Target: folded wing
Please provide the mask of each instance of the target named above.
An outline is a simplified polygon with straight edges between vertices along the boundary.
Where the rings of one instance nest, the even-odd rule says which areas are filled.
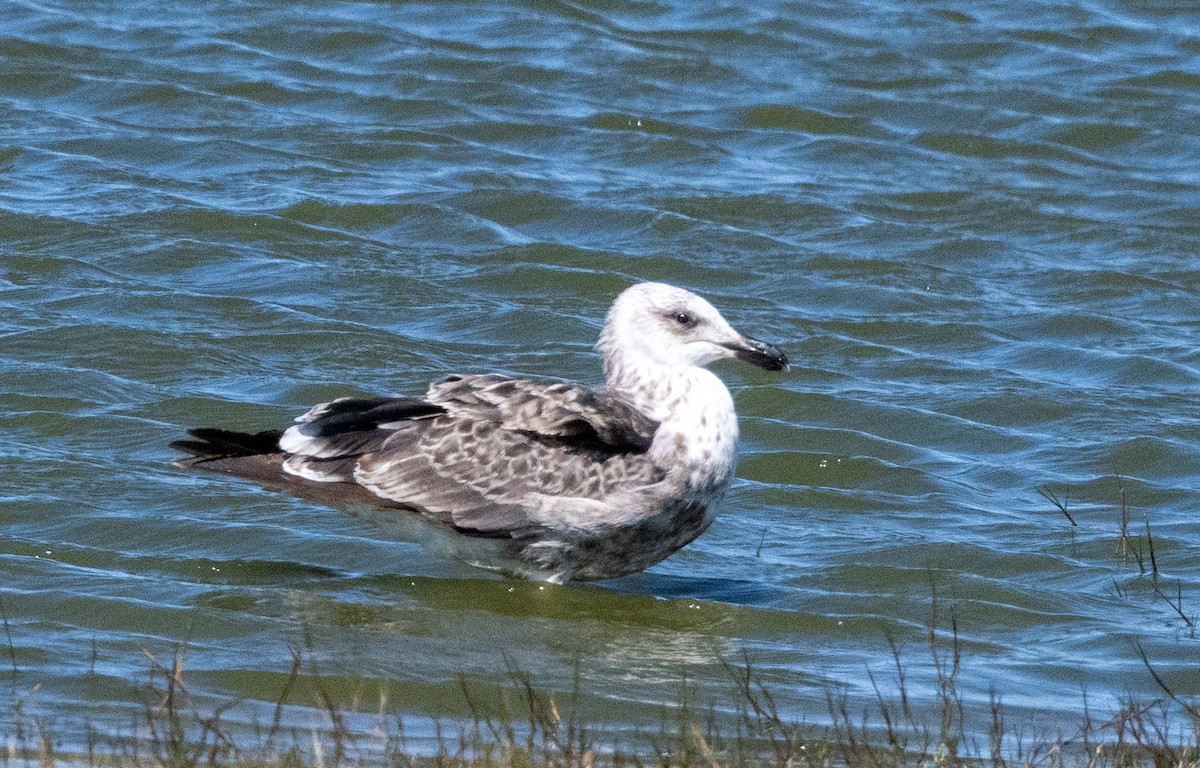
[[[622,400],[605,392],[567,383],[544,383],[495,375],[450,377],[430,388],[427,398],[340,399],[314,407],[279,437],[277,451],[282,452],[282,471],[293,480],[286,485],[307,496],[297,484],[349,484],[357,487],[346,497],[359,501],[363,489],[385,506],[404,506],[466,533],[487,536],[512,536],[537,525],[558,506],[577,508],[602,503],[624,484],[650,485],[664,476],[646,455],[658,424]],[[326,498],[333,489],[327,485],[321,497]]]

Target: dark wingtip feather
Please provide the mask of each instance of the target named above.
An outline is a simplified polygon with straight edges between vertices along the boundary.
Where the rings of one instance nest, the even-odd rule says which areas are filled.
[[[280,430],[267,430],[256,433],[246,433],[213,428],[194,428],[187,431],[194,440],[180,440],[171,442],[169,446],[199,459],[262,455],[280,452],[278,442],[282,434]]]
[[[169,443],[169,447],[174,450],[188,454],[193,457],[200,457],[210,455],[210,451],[211,445],[207,442],[188,440],[177,440]]]

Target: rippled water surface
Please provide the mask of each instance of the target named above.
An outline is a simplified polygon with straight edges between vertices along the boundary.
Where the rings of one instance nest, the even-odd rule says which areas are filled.
[[[20,712],[120,729],[139,706],[150,663],[185,644],[190,687],[247,724],[269,717],[297,650],[340,698],[380,699],[424,739],[432,721],[466,714],[459,684],[504,685],[513,666],[550,690],[570,690],[578,672],[586,709],[618,731],[653,721],[687,678],[716,699],[729,682],[720,662],[748,653],[789,716],[822,723],[829,693],[847,693],[855,710],[896,687],[888,637],[901,648],[914,701],[936,698],[924,636],[936,602],[943,629],[953,607],[963,651],[958,687],[970,707],[984,707],[993,688],[1018,722],[1078,724],[1084,705],[1107,713],[1122,695],[1159,696],[1138,649],[1181,697],[1200,695],[1200,646],[1188,624],[1200,614],[1200,353],[1200,271],[1200,13],[1184,2],[646,2],[0,3],[0,603],[6,623],[0,682]],[[414,393],[451,371],[502,371],[598,380],[593,342],[608,302],[630,282],[668,280],[702,292],[744,331],[781,344],[795,363],[783,376],[720,363],[742,418],[740,476],[712,530],[683,552],[644,574],[595,586],[544,587],[494,578],[403,541],[386,541],[354,517],[229,479],[173,470],[167,443],[192,424],[274,428],[321,399],[373,393]],[[321,703],[298,695],[288,717],[311,724]],[[1075,526],[1037,488],[1064,500]]]

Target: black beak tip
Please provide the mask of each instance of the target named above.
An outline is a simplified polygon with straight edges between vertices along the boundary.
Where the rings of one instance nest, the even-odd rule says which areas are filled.
[[[734,351],[737,358],[768,371],[785,371],[789,369],[789,362],[785,353],[773,345],[753,339],[746,339],[744,345],[737,346]]]
[[[790,365],[787,357],[782,351],[776,349],[777,356],[769,359],[763,366],[764,370],[773,371],[786,371],[790,369]]]

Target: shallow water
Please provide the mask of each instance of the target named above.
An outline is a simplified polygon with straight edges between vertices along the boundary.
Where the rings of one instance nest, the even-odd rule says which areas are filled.
[[[896,682],[887,637],[900,644],[914,701],[936,699],[925,636],[935,600],[943,630],[953,609],[964,654],[957,687],[970,707],[984,708],[993,688],[1018,722],[1079,724],[1084,704],[1107,714],[1122,695],[1160,696],[1138,649],[1180,696],[1200,696],[1200,646],[1187,622],[1200,615],[1200,383],[1199,322],[1200,16],[1185,3],[946,2],[590,3],[81,4],[6,2],[0,42],[0,595],[7,628],[0,680],[21,714],[120,730],[139,707],[150,665],[185,643],[190,689],[212,702],[241,701],[226,717],[245,724],[269,718],[296,650],[340,698],[386,699],[415,741],[432,737],[431,720],[465,714],[459,683],[505,685],[514,666],[550,690],[569,690],[578,671],[586,711],[619,732],[655,719],[687,679],[715,698],[729,685],[720,661],[749,655],[789,716],[824,722],[829,692],[845,692],[859,709],[874,698],[868,671],[889,696]],[[641,278],[677,282],[704,294],[744,331],[784,346],[795,364],[785,376],[718,364],[736,397],[743,433],[739,479],[714,527],[690,548],[644,574],[597,586],[542,587],[492,577],[404,542],[385,541],[353,517],[227,479],[175,471],[167,443],[192,424],[272,428],[324,399],[372,393],[415,393],[450,371],[502,371],[597,380],[594,334],[612,296]],[[320,702],[295,700],[294,722],[315,723]],[[1037,488],[1066,499],[1075,527]]]

